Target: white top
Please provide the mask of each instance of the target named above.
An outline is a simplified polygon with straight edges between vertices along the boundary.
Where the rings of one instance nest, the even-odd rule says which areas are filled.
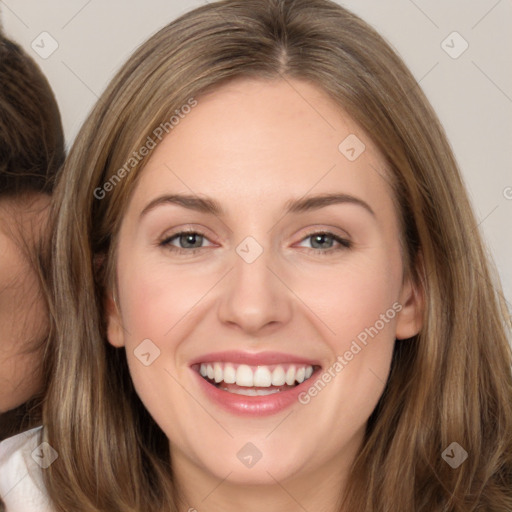
[[[48,443],[41,443],[42,427],[37,427],[4,440],[0,444],[0,495],[6,507],[6,512],[54,512],[43,485],[42,473],[58,456]]]

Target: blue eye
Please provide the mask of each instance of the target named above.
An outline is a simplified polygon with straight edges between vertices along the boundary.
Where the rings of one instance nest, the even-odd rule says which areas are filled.
[[[328,232],[315,232],[307,235],[303,240],[311,239],[312,250],[317,254],[328,255],[341,250],[351,249],[352,245],[350,241]],[[326,242],[328,242],[328,247],[325,247]],[[318,251],[317,248],[325,250]],[[333,244],[338,243],[337,247]]]
[[[197,250],[202,248],[202,242],[205,237],[204,235],[195,231],[184,231],[175,234],[162,240],[159,245],[168,249],[182,253],[195,254]],[[177,247],[171,243],[176,239],[181,246],[182,247]]]
[[[196,231],[182,231],[165,238],[157,244],[160,246],[175,252],[183,254],[194,254],[204,248],[203,243],[207,239],[205,235]],[[312,248],[306,248],[316,254],[327,255],[344,250],[349,249],[353,246],[350,241],[328,232],[314,232],[307,235],[303,240],[311,239]],[[176,240],[178,246],[174,245]]]

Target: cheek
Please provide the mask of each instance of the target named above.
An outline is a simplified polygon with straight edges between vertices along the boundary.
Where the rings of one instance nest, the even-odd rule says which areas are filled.
[[[173,378],[183,379],[182,372],[187,371],[178,364],[179,346],[196,324],[190,321],[194,307],[214,283],[214,276],[209,280],[207,275],[192,271],[186,271],[171,267],[167,262],[157,262],[140,257],[134,252],[128,252],[131,258],[124,260],[121,255],[118,266],[118,280],[124,332],[124,339],[130,372],[139,395],[149,410],[153,410],[158,403],[158,390],[165,389],[168,396],[166,400],[167,407],[179,410],[181,401],[186,398],[180,391]]]
[[[334,273],[332,269],[317,270],[314,281],[297,283],[297,295],[304,298],[308,306],[322,322],[312,320],[324,332],[324,341],[329,348],[330,358],[318,385],[302,398],[305,404],[315,400],[320,390],[328,389],[324,397],[328,394],[333,403],[337,403],[354,425],[361,424],[370,415],[383,391],[389,372],[395,340],[395,328],[397,315],[402,308],[398,302],[401,286],[401,262],[398,251],[395,258],[388,257],[393,251],[383,252],[339,268]]]
[[[4,343],[8,343],[11,339],[16,345],[17,349],[21,351],[25,349],[25,343],[30,342],[35,343],[45,336],[48,324],[48,314],[39,281],[35,272],[29,264],[20,258],[8,262],[5,268],[2,260],[2,275],[0,275],[0,325]]]
[[[160,427],[172,438],[180,438],[184,436],[180,422],[168,422],[169,418],[177,418],[186,407],[189,397],[177,382],[182,382],[184,369],[176,364],[181,340],[186,338],[187,317],[194,305],[205,292],[204,280],[193,274],[173,271],[158,264],[140,261],[137,265],[133,259],[128,266],[119,265],[118,277],[127,359],[131,377],[139,397]]]
[[[124,325],[131,338],[137,337],[162,339],[167,336],[177,323],[184,319],[207,289],[204,274],[200,276],[197,272],[185,271],[170,268],[164,264],[149,263],[131,267],[124,273],[128,278],[119,273],[120,293],[123,298],[122,304]]]
[[[322,320],[325,327],[323,330],[333,349],[338,353],[347,349],[350,341],[376,324],[379,331],[385,337],[394,337],[393,329],[395,324],[396,311],[391,308],[399,297],[401,285],[401,270],[399,258],[390,260],[388,256],[376,253],[370,257],[354,259],[346,264],[329,267],[316,267],[314,272],[306,273],[315,276],[314,280],[296,277],[293,285],[298,295],[318,318],[315,323],[319,324],[318,319]],[[381,315],[386,315],[383,324]]]

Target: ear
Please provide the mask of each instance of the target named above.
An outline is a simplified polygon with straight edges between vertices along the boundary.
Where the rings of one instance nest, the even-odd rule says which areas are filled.
[[[107,337],[110,344],[119,348],[125,346],[124,333],[122,325],[122,318],[118,306],[114,300],[112,292],[110,290],[106,295],[104,303],[106,312],[107,330]]]
[[[402,307],[397,316],[395,337],[398,339],[408,339],[418,334],[423,325],[423,316],[425,304],[424,293],[424,289],[422,285],[413,281],[412,277],[408,277],[403,284],[399,300]],[[420,254],[419,261],[420,275],[422,267],[422,259]]]

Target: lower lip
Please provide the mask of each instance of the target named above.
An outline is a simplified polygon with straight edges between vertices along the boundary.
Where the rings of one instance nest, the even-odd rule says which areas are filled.
[[[239,415],[256,416],[266,416],[274,414],[284,410],[293,404],[298,402],[298,395],[309,387],[313,378],[318,371],[318,369],[313,373],[311,377],[295,387],[288,390],[262,396],[249,396],[241,395],[222,390],[211,384],[196,371],[191,369],[199,381],[199,385],[208,398],[228,412]]]

